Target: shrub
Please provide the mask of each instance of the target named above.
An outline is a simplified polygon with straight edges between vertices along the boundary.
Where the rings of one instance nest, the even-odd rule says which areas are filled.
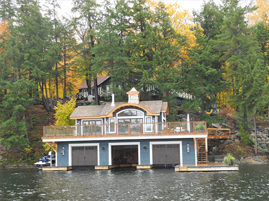
[[[73,112],[75,108],[76,104],[76,99],[74,98],[70,98],[72,99],[68,102],[64,104],[61,104],[58,100],[57,104],[58,105],[54,107],[55,111],[56,111],[55,116],[56,121],[55,125],[60,126],[68,125],[72,125],[74,124],[74,120],[72,120],[71,121],[70,116]]]
[[[239,135],[241,139],[241,143],[243,146],[250,145],[254,143],[252,137],[251,139],[250,134],[247,134],[244,130],[242,125],[240,125],[240,130]]]
[[[226,165],[230,165],[234,160],[235,162],[235,159],[229,152],[225,158],[224,156],[224,162]]]

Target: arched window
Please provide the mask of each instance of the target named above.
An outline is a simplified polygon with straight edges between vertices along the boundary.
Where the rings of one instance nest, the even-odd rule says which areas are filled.
[[[127,117],[134,116],[141,116],[142,117],[143,116],[143,112],[137,110],[133,110],[130,109],[126,110],[125,110],[118,113],[118,117],[124,117],[129,116]]]

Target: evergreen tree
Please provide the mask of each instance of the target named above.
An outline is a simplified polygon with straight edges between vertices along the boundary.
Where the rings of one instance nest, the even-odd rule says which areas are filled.
[[[111,84],[113,87],[113,91],[116,95],[116,101],[123,101],[127,99],[125,94],[131,85],[130,83],[131,79],[130,72],[132,70],[132,66],[130,65],[128,53],[130,51],[126,44],[126,39],[128,36],[128,30],[130,27],[130,18],[131,20],[130,11],[131,9],[128,4],[131,2],[123,0],[119,0],[115,2],[115,6],[111,5],[111,1],[106,1],[104,5],[105,9],[102,15],[104,20],[97,35],[98,45],[94,46],[93,53],[95,56],[93,62],[93,70],[98,74],[104,72],[111,76]]]
[[[241,90],[245,89],[242,84],[242,80],[246,77],[245,71],[243,70],[247,63],[247,58],[254,52],[260,51],[257,43],[253,40],[253,36],[250,34],[250,30],[247,26],[245,16],[247,13],[252,12],[255,8],[248,5],[244,7],[240,6],[240,0],[224,0],[223,3],[224,16],[225,16],[222,28],[221,33],[213,43],[214,45],[213,47],[221,51],[225,52],[221,59],[227,62],[229,70],[228,69],[227,73],[231,81],[233,80],[232,84],[233,92],[232,101],[237,109],[243,112],[244,116],[244,120],[243,125],[245,131],[248,131],[248,107],[244,100],[247,99],[245,95],[246,91],[244,91],[242,96]]]
[[[88,93],[91,94],[91,82],[93,78],[94,84],[95,102],[100,105],[99,100],[97,86],[97,74],[93,72],[92,67],[92,61],[95,56],[92,51],[96,43],[96,31],[99,26],[98,21],[99,23],[99,10],[100,6],[96,2],[95,0],[73,0],[73,6],[72,10],[74,17],[72,18],[72,22],[73,28],[76,32],[79,38],[78,44],[74,48],[74,50],[79,57],[77,60],[77,64],[82,68],[83,68],[82,73],[83,76],[86,76],[86,80],[88,87]]]

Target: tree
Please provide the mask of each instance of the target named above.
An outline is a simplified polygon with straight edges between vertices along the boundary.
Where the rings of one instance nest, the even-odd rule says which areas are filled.
[[[221,51],[225,52],[221,58],[224,61],[228,63],[228,69],[227,74],[232,81],[233,79],[232,85],[233,91],[232,101],[237,109],[243,112],[244,116],[243,126],[245,131],[248,131],[248,106],[245,101],[246,97],[245,95],[247,91],[241,91],[247,89],[242,85],[242,81],[247,75],[243,73],[247,71],[242,70],[246,66],[247,60],[252,53],[260,50],[257,44],[254,40],[249,28],[247,26],[245,16],[248,13],[252,12],[255,8],[250,5],[244,7],[240,7],[239,0],[223,0],[224,9],[224,20],[223,25],[221,29],[221,34],[217,36],[217,40],[213,40],[213,47]]]
[[[189,59],[186,63],[183,76],[184,78],[185,91],[190,94],[194,95],[196,97],[192,100],[190,100],[188,105],[189,109],[196,110],[200,108],[203,113],[205,113],[207,107],[213,105],[217,100],[217,94],[223,90],[224,86],[224,82],[222,78],[223,69],[219,61],[220,55],[216,53],[208,41],[209,37],[203,35],[203,31],[197,27],[196,32],[196,39],[197,45],[190,49]]]
[[[268,14],[269,6],[269,0],[256,0],[256,4],[257,8],[254,12],[248,15],[250,25],[251,24],[255,24],[259,22],[263,22],[261,23],[269,25],[269,12]]]
[[[99,18],[98,10],[99,8],[99,4],[97,4],[95,0],[74,0],[73,3],[74,4],[72,9],[73,15],[72,22],[73,28],[76,32],[79,38],[78,44],[74,46],[74,50],[79,57],[76,59],[78,65],[83,68],[82,73],[83,76],[86,76],[86,80],[88,87],[88,93],[91,94],[91,81],[93,77],[94,85],[95,100],[97,104],[100,104],[99,101],[97,86],[97,74],[94,74],[92,70],[92,61],[95,56],[92,51],[96,43],[96,30],[98,26]]]
[[[61,102],[57,102],[57,106],[54,107],[55,111],[55,117],[56,121],[55,125],[58,126],[70,125],[74,125],[74,120],[72,120],[71,121],[70,116],[73,112],[75,108],[76,104],[76,99],[72,97],[70,101],[69,101],[64,104],[59,103]]]
[[[106,1],[105,5],[105,9],[102,15],[104,19],[100,30],[97,34],[97,38],[98,44],[93,49],[93,53],[95,56],[93,62],[93,71],[98,74],[105,72],[111,76],[111,85],[113,86],[112,90],[116,95],[116,101],[122,101],[126,99],[125,93],[129,89],[128,86],[131,78],[130,73],[132,67],[128,61],[129,59],[128,53],[130,50],[126,45],[126,41],[128,34],[131,22],[130,23],[131,16],[130,11],[131,9],[128,4],[128,1],[122,0],[116,1],[114,7],[110,1]]]

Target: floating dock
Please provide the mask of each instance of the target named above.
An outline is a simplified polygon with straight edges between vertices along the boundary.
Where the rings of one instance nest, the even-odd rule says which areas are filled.
[[[151,169],[152,167],[152,165],[145,165],[129,164],[119,164],[121,165],[117,165],[103,166],[95,166],[95,170],[108,170],[118,168],[123,168],[136,167],[136,169],[140,170],[147,169]]]
[[[220,166],[214,165],[216,166],[176,166],[175,169],[176,172],[207,172],[224,171],[237,171],[239,170],[239,166]]]
[[[72,167],[44,167],[43,166],[42,171],[65,171],[72,170]]]

